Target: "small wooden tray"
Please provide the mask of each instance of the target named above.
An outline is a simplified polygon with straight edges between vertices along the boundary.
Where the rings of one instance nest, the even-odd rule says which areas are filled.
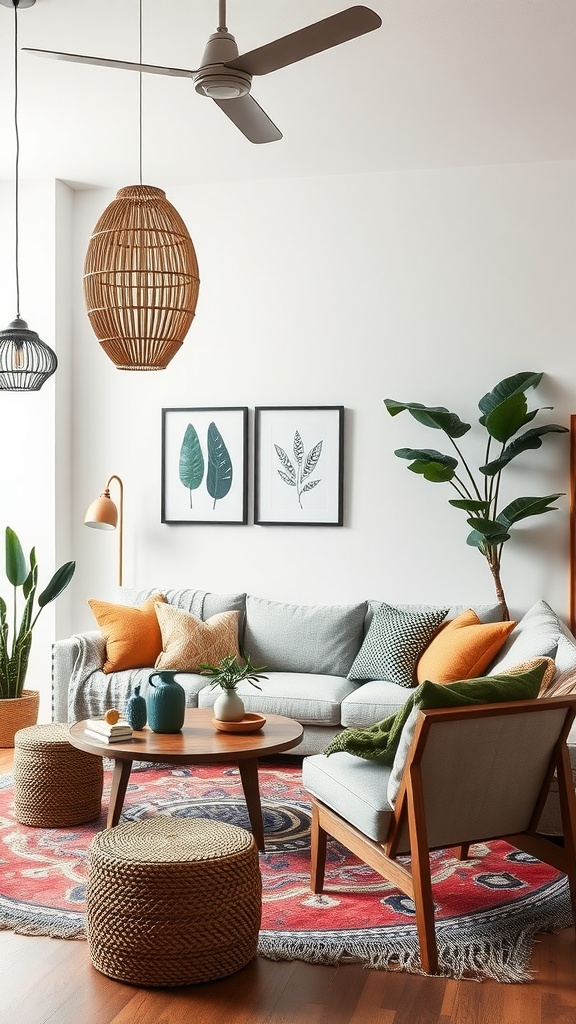
[[[218,731],[233,733],[247,733],[259,731],[264,725],[267,719],[263,716],[255,713],[246,713],[242,719],[237,721],[222,721],[212,717],[212,723]]]

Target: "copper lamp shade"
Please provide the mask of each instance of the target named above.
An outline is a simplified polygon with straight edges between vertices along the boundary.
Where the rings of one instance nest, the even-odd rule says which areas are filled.
[[[192,240],[184,222],[161,189],[145,185],[135,185],[120,189],[97,223],[88,246],[84,270],[84,293],[89,319],[102,348],[120,370],[157,370],[165,368],[181,346],[194,317],[199,291],[198,265]]]
[[[118,526],[118,584],[122,587],[123,577],[123,481],[115,474],[109,477],[105,488],[98,498],[91,503],[86,512],[83,525],[100,530],[115,530]],[[111,498],[109,487],[113,480],[117,480],[120,495],[119,510]]]

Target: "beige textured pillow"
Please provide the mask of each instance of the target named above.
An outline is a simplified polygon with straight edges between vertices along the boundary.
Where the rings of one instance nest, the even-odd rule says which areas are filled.
[[[230,611],[214,615],[204,622],[193,615],[169,604],[157,603],[156,612],[162,638],[162,651],[157,658],[155,668],[160,669],[170,669],[188,672],[199,672],[203,664],[218,664],[223,657],[230,655],[239,656],[238,641],[238,611]]]

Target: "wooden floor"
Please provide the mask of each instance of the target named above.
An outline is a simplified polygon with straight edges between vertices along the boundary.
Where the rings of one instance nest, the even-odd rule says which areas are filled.
[[[576,1024],[576,941],[573,927],[555,935],[542,935],[535,944],[532,968],[536,972],[533,984],[509,985],[490,982],[462,982],[390,972],[369,971],[359,966],[325,967],[298,962],[278,963],[259,958],[235,976],[214,983],[179,989],[139,989],[109,980],[92,968],[84,940],[64,940],[16,935],[8,931],[0,932],[0,1024],[168,1024],[395,1024]],[[12,751],[0,751],[0,773],[11,770]]]

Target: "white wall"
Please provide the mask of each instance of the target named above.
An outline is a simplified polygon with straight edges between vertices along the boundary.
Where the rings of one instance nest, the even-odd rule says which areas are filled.
[[[71,545],[78,562],[69,629],[93,626],[86,598],[113,596],[117,553],[115,535],[84,529],[84,510],[114,472],[125,482],[125,585],[243,590],[281,600],[331,603],[366,598],[458,602],[491,600],[494,588],[484,559],[464,544],[468,529],[463,514],[447,507],[448,486],[433,486],[409,473],[392,452],[398,446],[443,447],[442,440],[404,415],[391,420],[382,403],[385,397],[447,405],[467,420],[477,420],[477,400],[501,378],[521,370],[544,370],[547,375],[536,393],[537,405],[556,407],[542,416],[567,425],[575,388],[576,164],[567,162],[232,184],[168,191],[168,196],[187,222],[197,249],[202,284],[196,318],[182,349],[165,372],[152,373],[119,372],[100,349],[87,320],[81,290],[82,264],[91,229],[114,192],[77,192],[74,196]],[[166,525],[160,523],[161,407],[343,404],[346,408],[345,528]],[[566,614],[568,502],[563,498],[558,512],[520,527],[503,554],[503,580],[512,612],[519,613],[541,596]],[[568,489],[568,439],[554,436],[509,468],[510,498]]]
[[[56,428],[57,411],[67,405],[71,387],[66,386],[65,333],[65,311],[70,308],[69,295],[70,272],[58,275],[57,246],[61,251],[66,249],[66,211],[71,212],[71,191],[60,182],[21,182],[20,195],[20,277],[21,315],[40,338],[55,350],[61,361],[60,369],[38,392],[22,393],[0,392],[0,592],[12,609],[12,589],[4,575],[4,531],[9,524],[19,536],[27,558],[35,545],[39,568],[39,593],[44,589],[56,567],[56,523],[57,481]],[[0,277],[0,329],[4,329],[16,314],[14,239],[14,185],[1,185],[0,191]],[[47,605],[36,625],[26,686],[41,691],[41,719],[50,717],[51,646],[56,632],[56,605]],[[61,560],[70,559],[70,535],[59,531],[59,551],[66,553]],[[70,489],[66,487],[64,506],[69,508]],[[19,619],[23,608],[21,601],[17,610]],[[67,628],[71,619],[69,615],[62,627]],[[9,614],[10,634],[12,638],[12,618]]]

